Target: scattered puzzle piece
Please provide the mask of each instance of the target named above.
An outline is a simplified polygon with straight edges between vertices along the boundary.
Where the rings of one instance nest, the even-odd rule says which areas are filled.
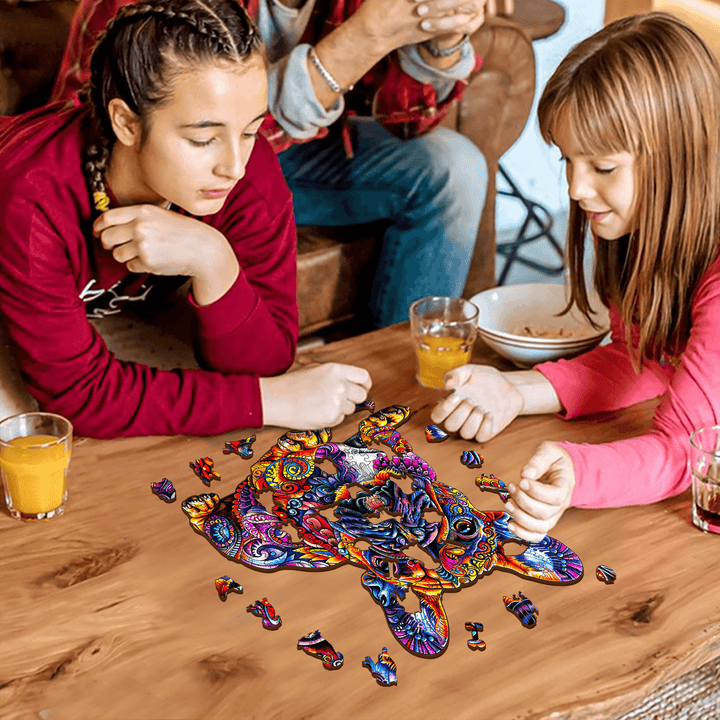
[[[152,492],[166,502],[171,502],[175,500],[176,496],[176,491],[171,481],[164,477],[162,480],[151,484]]]
[[[373,400],[369,399],[362,403],[356,404],[354,412],[358,412],[363,410],[367,410],[370,412],[374,412],[375,408],[375,404]]]
[[[463,451],[461,457],[461,463],[465,465],[470,468],[478,468],[482,467],[484,460],[483,456],[473,450],[471,451]]]
[[[319,629],[299,639],[297,644],[298,649],[302,649],[308,654],[317,657],[322,660],[324,667],[331,670],[338,669],[343,665],[343,655],[334,650],[331,644],[321,636]]]
[[[250,459],[253,455],[253,450],[250,446],[256,441],[256,435],[254,434],[246,438],[231,442],[226,442],[222,452],[225,454],[235,453],[244,459]]]
[[[506,489],[505,483],[493,475],[487,475],[483,474],[480,478],[476,478],[475,483],[482,490],[491,490],[496,491],[505,503],[509,498],[509,494],[502,490]]]
[[[449,437],[449,434],[442,430],[439,426],[431,424],[425,427],[425,432],[426,438],[428,443],[438,443],[443,441]]]
[[[201,480],[208,486],[212,480],[219,480],[221,479],[220,475],[213,471],[214,462],[211,458],[207,457],[189,463],[190,467]]]
[[[596,577],[601,581],[607,584],[612,584],[616,579],[616,574],[614,570],[607,566],[603,565],[599,565],[596,569]]]
[[[267,598],[264,598],[247,607],[247,611],[262,619],[263,627],[270,630],[276,630],[281,626],[282,622],[281,618],[276,613],[273,605],[268,602]]]
[[[217,578],[215,582],[217,591],[219,596],[222,601],[225,601],[229,592],[243,593],[243,587],[228,576],[222,576],[224,577]]]
[[[378,684],[384,686],[397,685],[397,665],[387,653],[387,648],[383,648],[381,653],[378,656],[377,662],[373,662],[369,656],[364,659],[361,664],[369,669],[373,677],[377,680]]]
[[[485,650],[486,646],[486,642],[479,638],[478,633],[483,630],[483,624],[471,622],[465,622],[465,628],[472,633],[472,638],[467,641],[468,647],[472,650]]]
[[[512,598],[505,596],[503,598],[507,610],[515,614],[524,626],[528,628],[533,628],[537,623],[536,615],[540,612],[527,597],[521,591],[517,596],[513,594]]]

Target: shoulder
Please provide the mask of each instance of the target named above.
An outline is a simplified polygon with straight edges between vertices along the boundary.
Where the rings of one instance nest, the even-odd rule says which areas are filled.
[[[720,302],[720,250],[712,263],[708,266],[699,283],[693,299],[693,312],[702,308],[705,304],[709,302],[714,304]]]

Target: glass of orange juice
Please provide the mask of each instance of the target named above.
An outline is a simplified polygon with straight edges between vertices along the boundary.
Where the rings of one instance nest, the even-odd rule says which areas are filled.
[[[40,520],[53,518],[62,514],[67,496],[66,478],[71,452],[73,427],[68,420],[56,414],[41,412],[32,412],[12,416],[0,421],[0,468],[7,506],[12,518],[27,520]]]
[[[436,388],[444,388],[443,376],[446,372],[469,362],[477,331],[478,308],[472,303],[461,298],[440,296],[419,299],[410,306],[411,331],[418,361],[417,379],[424,386]]]

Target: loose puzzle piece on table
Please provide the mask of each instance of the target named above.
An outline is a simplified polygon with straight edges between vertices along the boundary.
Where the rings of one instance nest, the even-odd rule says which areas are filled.
[[[222,601],[225,601],[229,592],[243,593],[243,587],[228,576],[223,576],[215,580],[216,588],[219,596]]]
[[[176,496],[176,491],[171,481],[164,477],[161,481],[152,483],[151,486],[152,492],[166,502],[171,502],[175,500]]]
[[[330,643],[321,636],[319,629],[298,640],[297,648],[303,650],[310,655],[321,659],[325,668],[332,670],[339,669],[343,664],[344,660],[342,654],[336,651]]]
[[[475,508],[464,493],[438,480],[431,466],[414,452],[397,430],[411,414],[406,406],[390,406],[359,421],[359,431],[344,443],[331,442],[331,430],[287,432],[250,468],[250,472],[231,495],[203,494],[187,498],[181,505],[193,528],[225,556],[260,570],[297,569],[322,570],[351,562],[362,570],[361,583],[381,609],[395,638],[409,651],[425,657],[438,656],[448,644],[448,621],[443,604],[443,592],[461,590],[497,568],[547,583],[572,583],[582,578],[583,568],[580,558],[561,542],[549,536],[515,556],[504,553],[503,543],[522,540],[508,529],[509,514],[499,511],[483,512]],[[429,567],[404,552],[411,544],[423,549],[434,567]],[[419,599],[420,611],[408,612],[401,603],[409,590]],[[411,493],[405,493],[395,479],[409,477],[413,483]],[[395,455],[370,447],[373,442],[386,444]],[[282,528],[292,524],[299,537],[298,543]],[[424,512],[440,513],[440,521],[424,518]],[[333,520],[319,511],[334,508]],[[260,501],[261,494],[268,492],[268,507]],[[360,486],[354,498],[350,492],[351,486]]]
[[[438,443],[446,440],[450,435],[444,431],[437,425],[431,424],[425,427],[425,433],[426,439],[428,443]]]
[[[504,596],[503,600],[507,609],[515,615],[526,628],[533,628],[537,623],[537,619],[536,615],[539,614],[539,610],[534,605],[521,591],[519,594],[511,597]]]
[[[483,624],[472,622],[465,622],[465,629],[471,631],[473,637],[467,641],[468,647],[472,650],[486,650],[486,644],[484,640],[480,639],[478,633],[483,630]]]
[[[250,459],[253,455],[253,450],[250,446],[256,441],[256,435],[254,434],[246,438],[231,442],[226,442],[222,452],[225,454],[235,453],[244,459]]]
[[[213,470],[214,462],[211,458],[207,457],[189,463],[190,467],[195,473],[205,484],[209,485],[212,480],[219,480],[221,479],[220,475]]]
[[[493,475],[487,475],[483,474],[480,478],[476,478],[475,483],[481,490],[489,490],[496,491],[504,502],[509,499],[509,494],[505,491],[506,487],[505,483],[497,478]]]
[[[369,669],[372,675],[380,685],[384,686],[397,685],[397,665],[387,653],[387,648],[383,648],[381,653],[378,656],[377,662],[372,661],[371,657],[366,657],[361,664]]]
[[[609,567],[605,565],[599,565],[596,570],[596,575],[597,579],[607,584],[612,584],[616,579],[616,572]]]
[[[374,412],[375,408],[375,404],[373,400],[367,400],[362,403],[356,404],[355,407],[354,412],[358,412],[364,410],[371,411],[369,412]]]
[[[483,456],[476,451],[472,450],[473,451],[463,451],[461,457],[461,463],[465,465],[469,468],[478,468],[482,467],[484,460]]]
[[[262,619],[263,627],[270,630],[276,630],[281,626],[282,622],[281,618],[277,614],[272,604],[268,602],[267,598],[264,598],[247,607],[247,611]]]

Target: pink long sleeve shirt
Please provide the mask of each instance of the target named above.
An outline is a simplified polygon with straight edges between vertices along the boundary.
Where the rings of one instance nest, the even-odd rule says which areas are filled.
[[[695,294],[691,315],[692,326],[688,342],[678,357],[660,361],[646,361],[640,374],[634,373],[624,336],[625,327],[615,307],[610,307],[611,343],[573,359],[541,364],[535,367],[553,384],[564,409],[560,416],[567,419],[621,408],[662,395],[649,432],[638,437],[600,444],[558,442],[572,457],[576,479],[571,505],[586,508],[613,507],[651,503],[683,492],[691,484],[687,465],[689,434],[698,427],[720,423],[720,257],[706,271]],[[633,343],[637,338],[637,327],[632,330]]]
[[[88,319],[118,312],[123,302],[139,300],[168,279],[131,273],[92,237],[92,222],[96,216],[81,163],[83,109],[58,110],[52,106],[13,118],[0,118],[0,316],[15,347],[26,385],[42,408],[70,418],[78,435],[102,438],[177,434],[208,435],[263,425],[259,377],[282,373],[293,362],[298,333],[296,290],[296,236],[290,193],[275,155],[266,140],[258,138],[246,168],[246,176],[236,184],[218,213],[198,219],[221,231],[230,244],[241,266],[238,278],[223,296],[205,307],[190,303],[188,311],[194,314],[196,353],[206,369],[164,371],[116,359]]]

